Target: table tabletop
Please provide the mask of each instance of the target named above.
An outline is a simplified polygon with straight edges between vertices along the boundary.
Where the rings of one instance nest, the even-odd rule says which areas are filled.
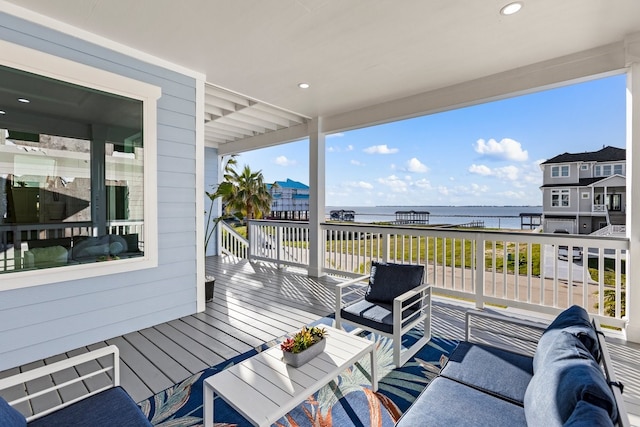
[[[344,370],[367,354],[371,354],[371,377],[373,390],[377,390],[377,378],[375,358],[375,343],[367,339],[327,326],[327,341],[325,351],[298,369],[284,363],[282,351],[279,346],[275,346],[237,364],[205,380],[205,426],[213,425],[213,392],[217,393],[230,405],[256,426],[268,426],[289,412],[307,398],[336,377]],[[209,410],[211,416],[211,425],[209,423]]]

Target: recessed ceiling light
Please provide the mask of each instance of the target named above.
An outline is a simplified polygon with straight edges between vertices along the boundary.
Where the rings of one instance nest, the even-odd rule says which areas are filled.
[[[310,84],[302,82],[302,83],[297,84],[299,85],[297,86],[302,89],[308,89],[310,86]]]
[[[22,103],[30,103],[30,100],[25,98],[18,98],[18,101]]]
[[[0,115],[2,115],[6,114],[6,112],[2,110],[0,110]]]
[[[504,6],[500,11],[501,14],[506,16],[515,14],[516,13],[521,10],[523,6],[523,2],[513,2]]]

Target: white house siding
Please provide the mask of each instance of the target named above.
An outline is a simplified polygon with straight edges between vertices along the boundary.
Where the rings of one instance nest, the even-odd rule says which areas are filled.
[[[158,267],[150,269],[0,292],[0,370],[43,358],[196,312],[196,209],[196,179],[196,79],[137,59],[4,13],[0,13],[0,39],[151,84],[162,88],[162,96],[158,101],[157,158],[158,172]]]

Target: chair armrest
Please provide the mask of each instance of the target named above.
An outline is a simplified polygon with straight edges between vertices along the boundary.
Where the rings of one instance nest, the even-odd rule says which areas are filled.
[[[342,307],[342,300],[344,296],[349,295],[360,290],[362,288],[368,286],[368,283],[358,283],[369,278],[371,275],[365,275],[343,282],[336,285],[335,300],[335,308],[336,316],[338,316],[340,311]],[[348,287],[354,287],[356,288],[346,291],[344,290]],[[359,301],[362,298],[358,298]]]
[[[431,286],[427,284],[417,287],[412,289],[402,294],[395,298],[393,303],[394,307],[394,311],[401,307],[401,311],[407,310],[423,300],[424,298],[417,299],[414,303],[403,307],[403,303],[421,293],[428,290],[429,295],[431,291]]]
[[[599,321],[597,318],[593,318],[592,321],[596,334],[601,352],[601,362],[607,381],[614,396],[618,412],[618,425],[622,427],[626,427],[630,426],[630,421],[625,406],[624,399],[622,393],[622,385],[616,378],[604,334],[601,329]]]
[[[119,362],[119,350],[114,344],[106,347],[95,350],[31,370],[0,379],[0,390],[23,384],[40,378],[47,377],[58,372],[92,361],[108,356],[112,356],[112,361],[111,365],[98,369],[59,384],[53,385],[47,388],[24,396],[8,402],[12,406],[31,400],[39,396],[58,391],[63,388],[110,371],[112,372],[110,385],[89,392],[79,397],[62,403],[56,406],[28,417],[27,422],[63,408],[83,399],[108,389],[119,385],[119,377],[120,373]]]

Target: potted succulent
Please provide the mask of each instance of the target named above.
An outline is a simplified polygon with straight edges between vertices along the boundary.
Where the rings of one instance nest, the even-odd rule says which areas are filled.
[[[288,338],[282,343],[280,347],[283,352],[284,362],[294,367],[299,367],[306,363],[324,351],[326,344],[326,338],[327,334],[326,329],[318,326],[308,327],[305,326],[299,331],[294,334],[293,337]]]

